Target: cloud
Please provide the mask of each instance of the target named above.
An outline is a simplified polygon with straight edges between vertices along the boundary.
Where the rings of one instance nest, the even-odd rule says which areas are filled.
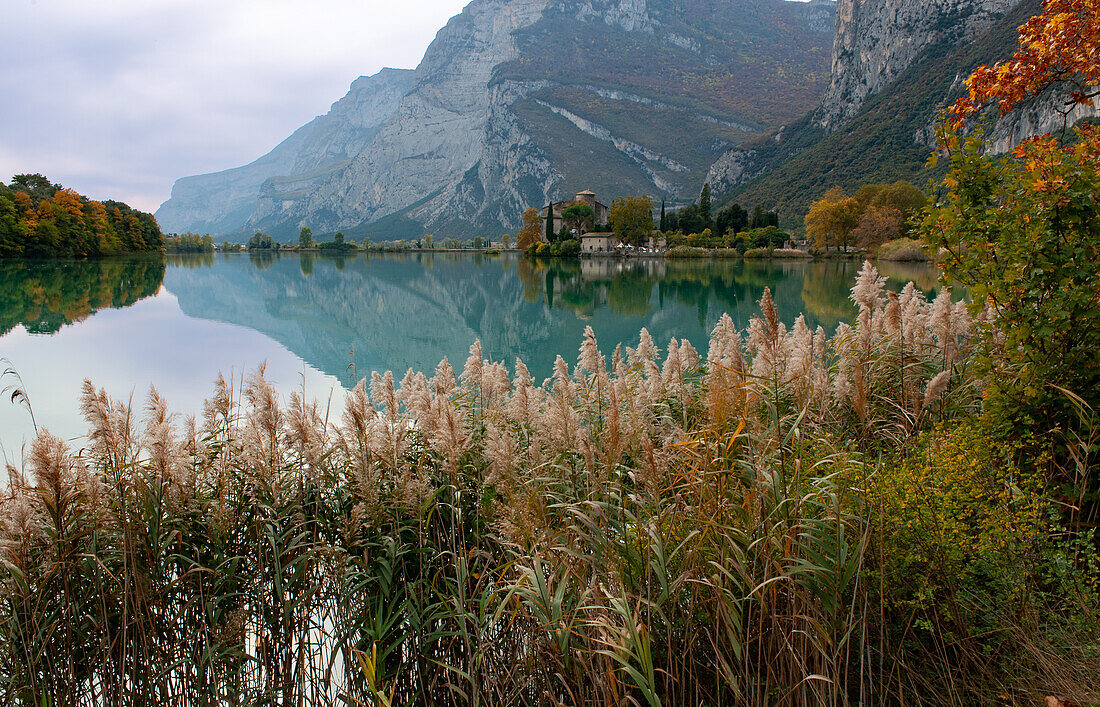
[[[0,26],[0,94],[6,98],[0,104],[0,181],[20,172],[39,172],[95,198],[115,198],[152,211],[166,198],[176,177],[233,167],[254,160],[342,96],[355,78],[387,66],[414,67],[437,30],[465,4],[465,0],[413,0],[396,4],[370,0],[116,0],[93,4],[84,0],[5,0],[4,19]]]

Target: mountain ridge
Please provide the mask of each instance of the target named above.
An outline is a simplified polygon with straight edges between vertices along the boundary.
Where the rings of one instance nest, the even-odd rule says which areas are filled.
[[[408,90],[377,112],[377,124],[356,133],[360,141],[327,160],[292,160],[317,130],[306,125],[267,155],[242,168],[180,179],[157,215],[168,231],[194,230],[241,236],[260,229],[287,240],[302,226],[375,238],[411,235],[430,230],[446,235],[497,234],[517,227],[522,209],[590,187],[606,197],[642,192],[659,199],[694,195],[711,164],[723,152],[800,115],[815,105],[827,82],[833,2],[793,3],[777,0],[551,0],[474,0],[440,30],[418,67],[407,75]]]

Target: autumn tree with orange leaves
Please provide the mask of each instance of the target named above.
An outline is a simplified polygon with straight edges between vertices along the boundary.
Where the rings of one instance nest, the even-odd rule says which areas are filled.
[[[0,258],[48,258],[57,257],[74,258],[95,257],[126,252],[139,252],[161,250],[164,238],[152,215],[133,209],[124,203],[112,201],[100,202],[88,199],[75,191],[51,183],[44,176],[36,175],[15,175],[10,185],[0,184]]]
[[[1008,155],[991,155],[982,140],[980,116],[994,109],[1002,115],[1037,97],[1067,96],[1061,110],[1066,117],[1078,105],[1094,106],[1100,83],[1100,0],[1047,0],[1041,12],[1019,28],[1020,47],[1010,60],[977,69],[966,82],[968,94],[954,105],[940,129],[940,149],[950,160],[950,169],[922,226],[926,242],[940,250],[943,277],[969,285],[976,312],[984,308],[985,347],[978,361],[987,374],[987,409],[1005,434],[1044,434],[1054,429],[1070,430],[1078,424],[1082,402],[1100,412],[1100,128],[1087,125],[1029,138]]]

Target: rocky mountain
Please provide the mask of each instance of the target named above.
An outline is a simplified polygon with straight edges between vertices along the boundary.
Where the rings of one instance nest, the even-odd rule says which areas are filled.
[[[415,71],[388,70],[356,82],[347,96],[259,160],[241,168],[181,179],[156,215],[164,230],[239,235],[262,229],[286,240],[303,224],[323,233],[340,229],[355,237],[398,237],[431,231],[446,235],[493,234],[516,228],[522,209],[589,187],[605,198],[641,192],[662,199],[696,195],[709,166],[724,152],[795,119],[815,106],[826,86],[835,4],[829,0],[790,2],[783,0],[474,0],[439,32]]]
[[[175,183],[171,197],[155,213],[158,222],[166,232],[192,232],[222,234],[240,230],[255,210],[261,193],[268,199],[277,199],[280,193],[292,196],[295,190],[304,191],[344,167],[367,146],[396,111],[401,100],[412,86],[415,74],[412,70],[386,68],[374,75],[356,79],[345,97],[333,104],[329,112],[304,125],[268,153],[250,164],[216,173],[182,178]]]
[[[923,186],[933,174],[925,165],[934,141],[933,127],[939,111],[964,93],[963,81],[977,66],[1008,58],[1018,44],[1017,28],[1041,10],[1041,0],[840,0],[837,9],[831,80],[818,109],[771,134],[729,151],[713,164],[706,178],[722,200],[764,204],[779,210],[782,226],[799,229],[809,204],[834,185],[852,192],[864,183],[909,180]],[[1064,104],[1064,97],[1050,93],[1001,118],[991,114],[990,136],[994,151],[1006,152],[1028,136],[1053,130],[1063,123],[1057,108]],[[1096,109],[1076,108],[1069,117],[1069,123],[1097,115]]]

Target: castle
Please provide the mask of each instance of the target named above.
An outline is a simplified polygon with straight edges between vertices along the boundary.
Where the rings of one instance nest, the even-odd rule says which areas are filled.
[[[562,212],[571,205],[582,203],[587,204],[594,210],[594,217],[593,222],[594,226],[607,226],[609,218],[609,207],[597,201],[595,193],[589,190],[585,190],[577,193],[574,200],[568,201],[558,201],[549,206],[553,220],[552,227],[554,233],[558,233],[563,226]],[[545,233],[546,208],[543,208],[540,215],[543,222],[543,228]]]

